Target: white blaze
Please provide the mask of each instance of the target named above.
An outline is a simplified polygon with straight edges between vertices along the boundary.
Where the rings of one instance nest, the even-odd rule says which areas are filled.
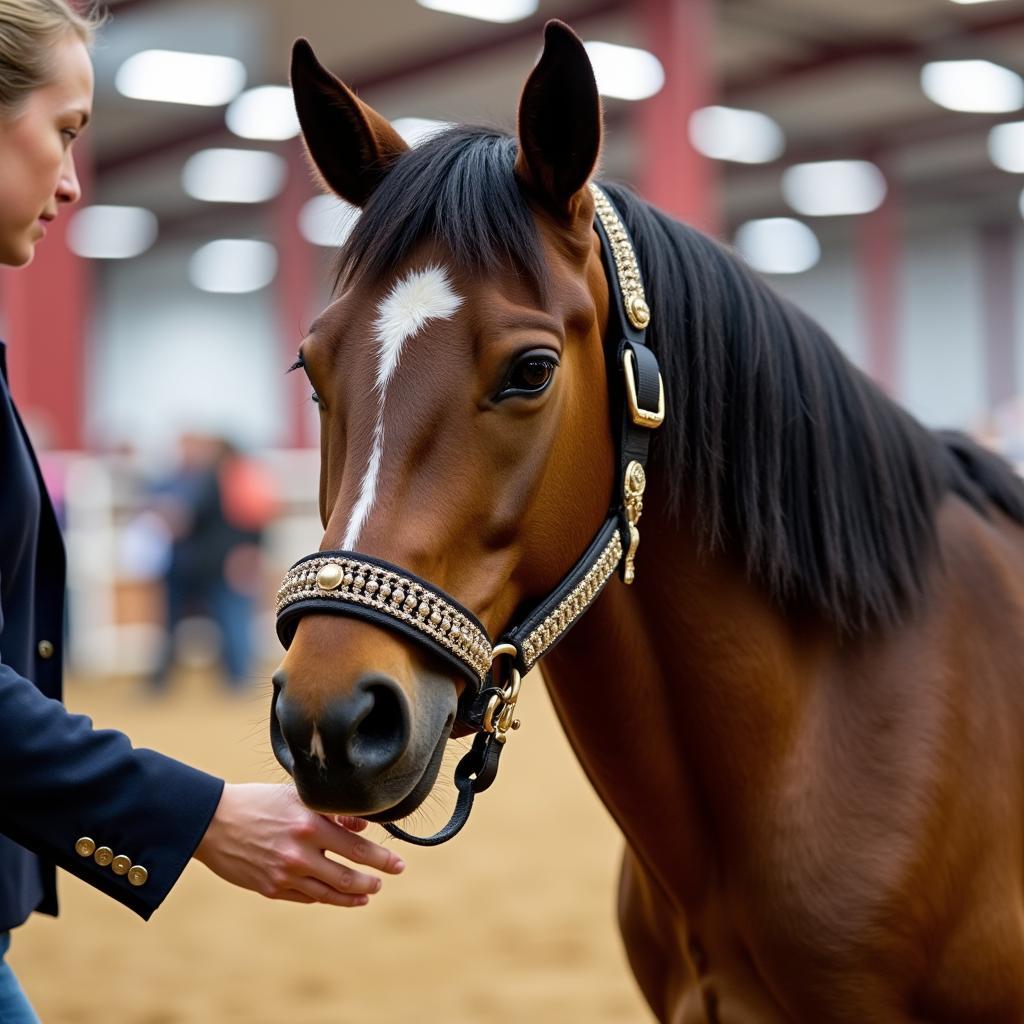
[[[379,403],[369,461],[342,545],[345,549],[354,550],[361,530],[374,504],[383,451],[385,406],[388,386],[396,371],[404,344],[431,319],[449,319],[463,302],[455,292],[444,269],[434,264],[421,270],[411,272],[395,284],[379,305],[373,331],[379,347],[375,387]]]

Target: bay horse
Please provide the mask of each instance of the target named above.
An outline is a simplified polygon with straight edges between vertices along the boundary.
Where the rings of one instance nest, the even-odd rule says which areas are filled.
[[[289,649],[273,681],[272,746],[310,807],[392,821],[413,812],[433,787],[448,739],[468,729],[459,710],[470,685],[449,655],[460,642],[485,679],[493,638],[560,586],[622,496],[620,430],[624,367],[607,355],[624,283],[646,295],[646,341],[663,377],[664,425],[652,431],[642,522],[607,541],[630,545],[637,579],[629,586],[618,570],[571,608],[574,621],[544,658],[544,678],[577,758],[626,838],[618,907],[627,957],[654,1016],[661,1022],[1018,1022],[1024,1019],[1024,680],[1024,490],[1008,465],[961,436],[928,431],[846,361],[821,328],[776,294],[727,249],[612,183],[590,187],[601,145],[601,105],[585,49],[568,27],[553,21],[519,100],[517,134],[455,126],[410,150],[390,124],[319,64],[305,40],[293,49],[292,83],[307,150],[326,187],[363,211],[339,257],[337,297],[317,319],[299,353],[321,416],[321,557],[298,562],[281,600],[311,599],[283,634]],[[620,219],[617,254],[634,252],[640,276],[611,272],[594,213],[604,202]],[[317,591],[398,609],[396,620],[332,613]],[[502,719],[515,700],[504,681],[490,698]],[[434,650],[417,641],[416,629],[448,638]]]

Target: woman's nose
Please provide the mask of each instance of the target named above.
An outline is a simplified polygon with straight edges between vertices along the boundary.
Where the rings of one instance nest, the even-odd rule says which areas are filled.
[[[59,179],[56,194],[57,201],[61,203],[73,204],[79,201],[82,193],[74,161],[69,157]]]

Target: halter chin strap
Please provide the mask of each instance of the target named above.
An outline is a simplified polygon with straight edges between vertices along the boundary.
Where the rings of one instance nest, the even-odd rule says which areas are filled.
[[[289,648],[301,616],[312,613],[337,613],[361,618],[403,634],[426,647],[466,680],[457,720],[477,732],[473,745],[456,767],[457,804],[450,820],[435,836],[415,837],[390,822],[383,825],[392,835],[418,845],[436,845],[455,836],[467,821],[475,795],[491,785],[508,732],[520,726],[514,715],[522,675],[529,671],[588,609],[617,569],[627,585],[634,580],[650,433],[664,420],[664,391],[657,361],[644,338],[650,317],[635,252],[623,222],[608,197],[592,183],[602,258],[611,295],[606,351],[611,408],[620,410],[617,427],[617,490],[609,515],[582,556],[551,593],[492,645],[484,625],[452,596],[400,566],[352,551],[322,551],[299,560],[288,570],[277,596],[277,633],[284,647]]]

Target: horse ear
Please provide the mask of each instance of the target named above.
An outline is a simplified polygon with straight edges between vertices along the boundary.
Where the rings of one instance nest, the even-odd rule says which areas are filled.
[[[297,113],[309,155],[328,187],[343,199],[358,207],[364,205],[396,159],[409,147],[387,120],[362,101],[336,77],[319,63],[308,41],[300,37],[293,46],[291,66],[291,81]]]
[[[572,213],[575,195],[585,186],[597,163],[601,142],[601,104],[592,67],[582,42],[568,26],[557,20],[550,20],[545,27],[544,50],[523,88],[518,111],[519,151],[515,170],[521,181],[556,213],[564,216]]]

